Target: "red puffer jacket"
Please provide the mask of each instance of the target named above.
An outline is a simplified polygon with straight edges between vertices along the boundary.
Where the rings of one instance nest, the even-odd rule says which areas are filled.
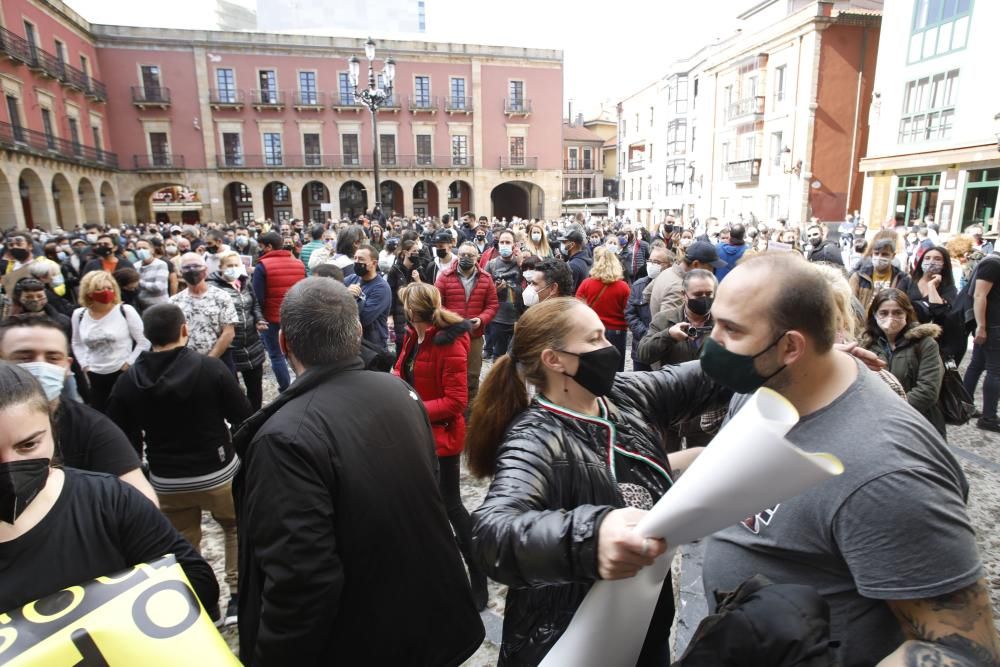
[[[467,369],[470,340],[468,333],[472,326],[465,321],[442,329],[428,328],[423,342],[417,350],[412,366],[412,385],[424,403],[436,442],[436,452],[439,457],[461,454],[464,445],[465,425],[464,411],[468,401]],[[404,368],[417,341],[416,333],[412,326],[408,326],[401,352],[392,373],[407,380],[409,373],[404,372]]]
[[[491,276],[482,269],[477,269],[477,278],[467,301],[465,290],[458,272],[457,263],[454,267],[444,270],[438,276],[434,286],[441,292],[442,306],[470,320],[478,318],[482,321],[479,327],[470,332],[472,338],[482,337],[485,328],[496,316],[499,306],[496,287]]]
[[[266,319],[269,323],[276,324],[280,322],[280,307],[286,294],[296,282],[305,278],[305,268],[301,261],[293,256],[288,250],[272,250],[259,258],[259,263],[265,267],[266,288],[265,297],[261,305]]]

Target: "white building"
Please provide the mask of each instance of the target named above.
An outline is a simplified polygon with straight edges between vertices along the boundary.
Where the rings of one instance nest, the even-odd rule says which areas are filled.
[[[993,0],[892,0],[886,4],[870,120],[871,131],[866,156],[860,165],[866,176],[862,211],[873,227],[888,220],[909,224],[931,214],[944,231],[956,231],[975,223],[996,230],[1000,173],[1000,88],[995,71],[997,27],[1000,23],[1000,3]]]
[[[650,227],[655,224],[653,194],[654,183],[662,172],[656,168],[657,150],[663,150],[664,124],[658,120],[658,114],[664,111],[661,99],[663,84],[662,79],[650,84],[620,102],[618,108],[618,171],[620,178],[617,208],[619,214]]]
[[[356,31],[382,34],[407,33],[422,33],[426,31],[425,0],[257,0],[257,30],[272,32],[290,30]]]

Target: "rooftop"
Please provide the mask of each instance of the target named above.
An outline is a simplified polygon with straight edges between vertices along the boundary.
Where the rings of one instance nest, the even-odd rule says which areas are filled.
[[[564,122],[562,132],[562,137],[564,141],[579,141],[599,143],[603,144],[604,140],[601,136],[583,126],[569,124]]]

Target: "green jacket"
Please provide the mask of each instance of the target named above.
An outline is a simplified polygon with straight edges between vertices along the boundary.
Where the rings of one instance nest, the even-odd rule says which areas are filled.
[[[907,394],[907,402],[930,421],[941,435],[945,438],[945,422],[938,401],[943,379],[944,369],[936,339],[941,333],[941,327],[933,323],[923,324],[913,323],[897,339],[896,348],[891,351],[885,338],[873,339],[867,331],[861,338],[862,346],[875,353],[888,364],[888,370],[899,380]]]

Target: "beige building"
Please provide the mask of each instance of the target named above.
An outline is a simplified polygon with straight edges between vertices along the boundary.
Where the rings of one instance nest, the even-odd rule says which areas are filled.
[[[575,119],[565,121],[562,129],[563,151],[563,214],[574,214],[580,212],[586,215],[608,215],[608,200],[604,196],[604,148],[605,138],[586,127],[581,114]]]

